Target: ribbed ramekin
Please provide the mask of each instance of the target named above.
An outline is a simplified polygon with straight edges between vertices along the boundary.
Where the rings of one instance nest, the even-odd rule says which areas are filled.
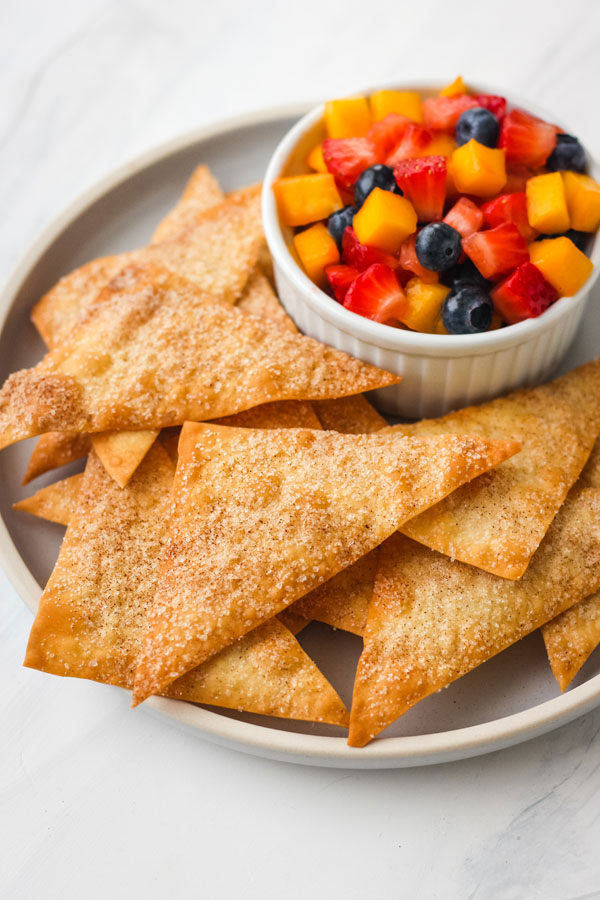
[[[385,412],[408,418],[439,416],[454,408],[487,400],[520,386],[529,386],[546,380],[561,361],[574,338],[600,270],[600,240],[594,235],[590,254],[595,267],[586,284],[572,297],[561,298],[539,317],[500,329],[476,335],[430,335],[395,328],[371,321],[347,310],[315,285],[296,262],[289,249],[292,232],[280,223],[272,187],[274,181],[289,170],[291,160],[298,170],[298,161],[310,144],[310,134],[318,128],[323,116],[323,104],[307,114],[287,133],[274,152],[265,175],[262,200],[263,221],[281,301],[301,331],[343,351],[402,376],[400,384],[374,392],[373,401]],[[489,86],[475,85],[472,92],[506,95],[509,107],[521,107],[548,121],[556,121],[555,117],[528,101]],[[439,90],[439,85],[421,84],[383,85],[384,89],[417,90],[424,96],[431,96]],[[600,181],[600,167],[588,156],[589,172]]]

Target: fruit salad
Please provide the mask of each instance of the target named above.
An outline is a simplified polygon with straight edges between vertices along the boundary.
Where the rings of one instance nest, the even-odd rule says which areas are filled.
[[[521,109],[510,109],[502,96],[470,93],[460,77],[436,95],[424,99],[414,91],[380,90],[369,97],[357,96],[326,102],[319,139],[307,155],[304,173],[279,178],[273,186],[281,222],[293,230],[293,253],[312,281],[350,311],[387,325],[428,333],[455,334],[480,333],[539,316],[560,297],[574,295],[587,280],[594,266],[585,252],[591,235],[600,226],[600,185],[586,171],[586,156],[579,139]]]

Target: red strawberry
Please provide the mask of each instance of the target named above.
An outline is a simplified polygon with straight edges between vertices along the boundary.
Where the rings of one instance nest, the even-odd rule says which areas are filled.
[[[498,146],[505,149],[507,162],[526,165],[538,168],[542,167],[556,145],[557,127],[531,115],[521,109],[514,109],[507,115],[502,124]]]
[[[328,281],[335,297],[339,302],[343,302],[346,294],[350,286],[356,278],[360,274],[358,270],[350,266],[338,264],[326,266],[325,270]]]
[[[383,163],[388,156],[398,145],[402,139],[406,131],[408,126],[414,124],[408,117],[399,114],[391,113],[381,120],[373,124],[367,133],[367,139],[371,140],[375,148],[378,161]]]
[[[343,304],[345,308],[378,322],[385,323],[395,319],[399,319],[406,311],[407,305],[404,293],[398,282],[394,272],[390,267],[376,263],[360,274],[351,285],[345,297]]]
[[[424,283],[436,283],[438,280],[438,274],[431,270],[427,269],[421,265],[416,255],[415,245],[416,241],[416,234],[413,234],[403,243],[400,249],[400,263],[401,269],[409,273],[411,278],[414,275],[419,276]]]
[[[538,268],[530,262],[521,265],[504,281],[493,290],[491,296],[497,309],[508,324],[513,324],[531,317],[537,317],[549,307],[558,297],[558,293],[554,287],[547,282]]]
[[[394,269],[398,264],[398,260],[393,256],[377,248],[367,245],[361,244],[358,240],[354,231],[351,227],[347,227],[343,235],[342,242],[342,257],[345,263],[354,268],[362,272],[374,263],[380,263],[388,266]]]
[[[464,238],[476,232],[481,228],[483,221],[483,214],[479,207],[472,201],[466,197],[461,197],[448,212],[444,218],[443,221],[458,231],[461,235]]]
[[[540,174],[540,169],[535,170],[527,166],[512,164],[506,166],[507,180],[504,189],[504,193],[517,193],[524,192],[527,180],[535,175]]]
[[[326,165],[329,172],[334,175],[337,185],[343,189],[351,189],[358,176],[367,168],[377,162],[375,147],[371,141],[364,137],[360,138],[325,139],[322,144],[323,156]]]
[[[477,105],[486,109],[493,113],[497,118],[501,125],[506,115],[506,98],[496,95],[481,94],[475,96],[475,98]]]
[[[465,111],[478,105],[474,97],[465,94],[461,94],[453,97],[440,96],[426,99],[423,103],[425,126],[429,129],[445,131],[454,134],[455,127],[459,117]]]
[[[527,215],[527,205],[525,193],[517,192],[518,193],[503,194],[482,204],[481,211],[487,227],[494,228],[507,222],[514,224],[527,241],[533,240],[538,233],[530,226]]]
[[[491,280],[497,279],[502,275],[509,272],[529,260],[529,253],[526,242],[515,225],[507,223],[490,230],[475,233],[463,240],[462,245],[464,251],[484,277]]]
[[[412,203],[417,213],[419,222],[427,222],[438,220],[442,217],[446,191],[447,162],[444,156],[432,156],[400,161],[394,168],[394,176],[398,185]]]
[[[387,165],[393,167],[401,160],[423,156],[432,139],[431,133],[421,125],[411,122],[406,127],[404,132],[399,142],[385,161]]]

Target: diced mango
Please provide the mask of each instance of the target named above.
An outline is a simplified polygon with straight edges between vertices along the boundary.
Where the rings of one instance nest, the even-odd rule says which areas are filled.
[[[437,327],[441,320],[441,309],[446,296],[450,293],[450,288],[442,284],[426,283],[417,277],[409,280],[405,286],[405,295],[408,305],[406,313],[402,315],[402,322],[413,330],[428,333],[437,333]]]
[[[324,224],[320,222],[294,236],[293,241],[296,251],[309,278],[319,286],[324,286],[327,282],[325,267],[339,262],[339,251],[335,241]]]
[[[328,137],[335,138],[364,137],[371,126],[371,115],[367,98],[361,95],[329,101],[325,104],[324,119]]]
[[[581,252],[569,238],[563,236],[534,242],[529,245],[531,263],[535,264],[549,283],[556,289],[561,296],[571,296],[577,292],[587,280],[593,269],[593,265],[590,259]]]
[[[432,333],[445,335],[449,334],[443,323],[442,319],[440,315],[436,321],[434,328]]]
[[[468,93],[467,89],[461,76],[459,75],[455,80],[443,88],[440,92],[440,96],[451,97],[463,94]]]
[[[322,144],[318,144],[309,153],[306,160],[307,166],[317,172],[322,173],[327,173],[328,170],[323,157]]]
[[[411,203],[405,197],[378,188],[371,191],[360,210],[353,218],[353,228],[360,243],[376,247],[389,253],[396,253],[405,239],[417,230],[417,215]]]
[[[589,232],[595,232],[600,226],[600,185],[590,176],[569,171],[563,171],[562,175],[564,182],[567,204],[570,213],[571,227],[577,230]]]
[[[454,151],[451,158],[452,176],[455,187],[460,192],[482,197],[490,197],[500,192],[506,182],[505,153],[504,149],[496,149],[490,148],[472,139]]]
[[[279,178],[273,185],[273,189],[276,199],[280,216],[284,224],[291,226],[301,226],[326,218],[333,212],[343,206],[333,175],[322,173]]]
[[[425,154],[423,155],[432,156],[440,155],[447,158],[451,157],[457,146],[456,142],[453,137],[445,133],[440,132],[434,136],[431,142],[427,145]]]
[[[374,121],[379,121],[385,118],[390,112],[406,116],[416,122],[422,123],[424,118],[421,100],[419,92],[407,91],[381,90],[374,93],[370,99],[371,110]]]
[[[526,185],[527,213],[528,221],[531,227],[542,233],[549,234],[556,234],[566,231],[570,226],[570,221],[563,179],[560,172],[545,173],[528,179]]]

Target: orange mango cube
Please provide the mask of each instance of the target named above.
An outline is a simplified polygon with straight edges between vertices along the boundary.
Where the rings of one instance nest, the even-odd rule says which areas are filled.
[[[434,156],[441,155],[449,159],[457,148],[456,140],[448,134],[440,132],[434,136],[432,140],[427,146],[425,155],[430,156]]]
[[[555,234],[568,230],[570,226],[570,219],[563,179],[560,172],[545,173],[528,179],[526,183],[527,215],[528,221],[531,227],[542,233]]]
[[[321,287],[327,283],[325,267],[339,262],[339,251],[335,241],[324,224],[320,222],[294,236],[293,241],[295,249],[309,278]]]
[[[579,231],[594,232],[600,227],[600,185],[590,176],[569,171],[563,171],[562,175],[564,182],[567,204],[570,213],[571,227]]]
[[[317,144],[310,152],[307,157],[306,162],[307,166],[313,170],[320,173],[327,173],[328,170],[323,157],[322,144]]]
[[[376,187],[371,191],[360,210],[355,215],[353,219],[353,228],[360,243],[376,247],[389,253],[396,253],[405,239],[417,230],[417,215],[410,201],[404,197]]]
[[[439,92],[440,96],[451,97],[467,93],[467,89],[461,76],[459,75],[454,81],[447,85]]]
[[[326,218],[332,213],[343,206],[333,175],[324,173],[285,177],[281,178],[272,184],[280,216],[284,224],[292,227],[304,225]]]
[[[424,120],[421,98],[418,92],[407,91],[381,90],[374,93],[370,99],[372,116],[374,121],[379,121],[385,118],[388,114],[393,113],[403,115],[421,124]]]
[[[569,238],[563,236],[534,242],[529,245],[531,262],[538,268],[546,279],[558,292],[562,296],[571,296],[577,292],[587,280],[593,269],[593,265],[591,261],[585,254],[581,252]]]
[[[324,119],[328,137],[335,138],[364,137],[371,126],[371,114],[366,96],[358,96],[339,99],[325,102]]]
[[[500,192],[506,183],[505,150],[490,148],[472,139],[454,151],[451,158],[452,179],[457,190],[462,193],[470,194],[481,197],[490,197]]]
[[[410,328],[416,331],[430,333],[437,333],[438,324],[441,324],[441,308],[446,297],[450,292],[450,288],[442,284],[436,283],[426,283],[417,277],[409,280],[404,289],[407,302],[407,311],[402,316],[401,321]],[[447,333],[445,329],[442,333]]]

